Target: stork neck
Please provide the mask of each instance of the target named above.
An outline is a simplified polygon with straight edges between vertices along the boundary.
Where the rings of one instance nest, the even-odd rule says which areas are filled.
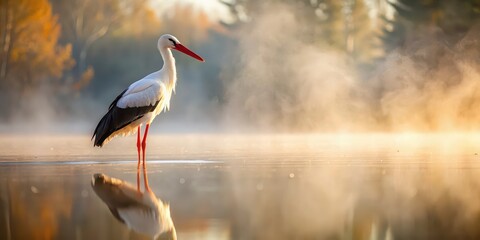
[[[175,60],[171,51],[169,48],[161,48],[160,51],[164,64],[162,70],[166,71],[168,75],[168,82],[166,82],[166,83],[170,89],[174,90],[175,89],[176,79],[176,73]]]

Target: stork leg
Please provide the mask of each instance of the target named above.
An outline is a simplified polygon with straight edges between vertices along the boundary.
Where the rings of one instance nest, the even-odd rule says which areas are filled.
[[[150,124],[146,124],[146,126],[142,143],[143,157],[143,165],[144,183],[145,189],[146,191],[150,191],[150,189],[148,183],[146,165],[146,143],[149,127]]]
[[[140,171],[141,153],[141,141],[140,143],[141,128],[142,127],[138,126],[137,133],[137,153],[138,157],[137,170],[137,191],[140,191]]]

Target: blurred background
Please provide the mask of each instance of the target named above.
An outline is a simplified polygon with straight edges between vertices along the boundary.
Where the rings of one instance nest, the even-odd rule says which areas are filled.
[[[480,114],[475,107],[480,103],[478,23],[480,16],[480,1],[404,0],[299,0],[295,1],[281,0],[253,1],[249,0],[180,0],[176,1],[146,0],[127,1],[123,0],[1,0],[0,5],[0,119],[2,132],[90,132],[115,97],[131,83],[160,68],[163,64],[155,43],[161,34],[170,33],[206,59],[206,63],[199,63],[176,53],[179,80],[177,92],[172,101],[172,110],[158,119],[153,131],[180,132],[221,132],[254,131],[277,132],[372,131],[461,131],[479,130]]]
[[[358,239],[362,240],[423,239],[480,239],[480,134],[480,37],[480,0],[85,0],[0,0],[0,239],[145,239],[118,222],[90,188],[92,175],[100,172],[135,184],[137,154],[134,137],[116,139],[102,149],[92,147],[89,136],[113,99],[133,82],[162,67],[162,59],[156,47],[159,36],[169,32],[207,61],[202,63],[175,52],[179,83],[169,112],[162,113],[152,125],[152,132],[147,153],[151,189],[171,206],[173,219],[180,239]]]

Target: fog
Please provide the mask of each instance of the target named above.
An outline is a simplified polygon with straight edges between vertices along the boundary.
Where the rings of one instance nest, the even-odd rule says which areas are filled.
[[[318,44],[308,42],[307,37],[312,23],[305,22],[295,16],[292,10],[285,6],[269,6],[241,31],[234,74],[227,88],[227,103],[224,109],[228,123],[248,127],[254,126],[260,129],[288,131],[433,131],[478,130],[479,115],[476,110],[479,95],[478,90],[478,51],[471,51],[478,47],[478,28],[472,28],[467,35],[451,46],[447,45],[440,29],[418,29],[414,40],[408,40],[400,47],[387,54],[384,59],[377,61],[371,70],[361,72],[347,56],[327,46],[318,47]]]
[[[403,135],[396,134],[392,135],[351,136],[323,138],[303,136],[301,147],[278,136],[272,141],[271,150],[281,152],[288,158],[271,160],[276,164],[273,168],[264,160],[251,165],[231,164],[235,167],[231,177],[232,190],[238,206],[234,211],[241,227],[250,230],[239,234],[245,238],[260,239],[447,239],[476,238],[479,234],[475,228],[480,212],[478,201],[478,180],[473,159],[478,157],[471,152],[478,148],[477,137],[461,135],[419,135],[411,134]],[[302,157],[291,161],[294,155],[284,154],[286,149],[302,152]],[[315,155],[314,159],[308,159],[310,151],[324,151]],[[330,153],[325,146],[335,146]],[[304,148],[308,145],[313,148]]]
[[[153,135],[149,142],[148,163],[149,183],[156,195],[170,204],[172,217],[179,234],[191,239],[203,239],[207,232],[212,239],[460,239],[477,239],[480,234],[477,224],[480,216],[478,166],[479,135],[475,134],[385,134],[277,135],[174,135]],[[101,149],[91,147],[84,136],[38,136],[26,138],[21,136],[9,137],[1,136],[0,143],[3,163],[0,180],[2,189],[0,214],[10,211],[11,217],[0,218],[0,234],[10,225],[13,238],[41,233],[50,233],[61,238],[69,238],[79,233],[83,236],[130,239],[132,233],[115,219],[90,188],[92,174],[102,172],[130,182],[135,186],[136,156],[134,138],[121,138]],[[44,221],[39,212],[50,213],[49,221]],[[216,221],[219,225],[214,225],[209,221]]]
[[[156,38],[166,32],[179,36],[180,40],[205,58],[206,63],[199,63],[176,52],[179,82],[172,100],[172,110],[161,114],[152,126],[154,132],[311,132],[393,132],[416,131],[427,132],[478,131],[480,117],[475,108],[479,99],[478,86],[478,27],[473,20],[462,22],[461,27],[448,27],[462,21],[453,22],[449,19],[435,22],[418,23],[398,13],[389,4],[357,2],[353,5],[315,2],[310,3],[277,1],[264,3],[234,2],[230,4],[213,1],[204,5],[185,1],[178,4],[168,4],[158,9],[143,6],[151,16],[140,11],[142,21],[149,21],[151,28],[142,27],[137,29],[134,12],[111,24],[117,26],[87,48],[88,56],[75,61],[83,61],[82,66],[90,66],[78,81],[78,62],[72,70],[64,70],[64,76],[59,79],[44,77],[45,81],[36,80],[35,84],[17,80],[12,73],[12,85],[2,85],[1,132],[90,132],[117,94],[130,84],[162,66],[161,58],[155,47]],[[65,26],[58,43],[67,44],[73,41],[73,57],[84,39],[71,37]],[[406,33],[400,37],[393,35],[396,24],[410,21]],[[54,12],[60,14],[59,23],[66,24],[65,11],[60,3],[53,2]],[[340,16],[331,14],[340,5]],[[392,35],[398,39],[388,40]],[[211,16],[206,15],[211,8]]]
[[[305,32],[309,30],[310,24],[300,21],[287,6],[270,6],[265,12],[258,14],[259,18],[255,19],[239,33],[239,47],[236,51],[238,58],[232,80],[228,85],[226,95],[227,103],[224,109],[227,121],[234,125],[255,127],[271,131],[304,131],[315,130],[334,131],[366,129],[373,120],[372,107],[367,100],[368,89],[356,77],[353,67],[348,64],[348,59],[343,55],[328,48],[320,48],[306,41]]]
[[[146,151],[145,176],[148,169],[152,191],[171,206],[172,217],[180,239],[396,239],[478,239],[480,214],[478,166],[480,115],[476,109],[480,102],[479,9],[474,2],[459,5],[455,1],[289,0],[170,1],[79,0],[15,0],[0,3],[0,35],[0,223],[0,238],[32,238],[43,236],[62,238],[143,239],[118,222],[90,188],[92,173],[104,173],[134,184],[138,153],[135,137],[118,138],[101,148],[93,147],[89,136],[115,97],[133,82],[162,67],[162,61],[156,45],[159,35],[169,32],[207,61],[202,63],[174,51],[178,75],[176,91],[171,101],[171,110],[160,114],[152,124]]]

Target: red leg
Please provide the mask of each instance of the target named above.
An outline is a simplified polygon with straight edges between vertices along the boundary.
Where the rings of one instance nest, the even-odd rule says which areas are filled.
[[[146,164],[146,142],[149,128],[149,124],[146,124],[146,126],[142,143],[143,155],[143,164],[144,178],[144,182],[145,190],[150,191],[150,189],[148,183],[147,175]]]
[[[141,133],[141,128],[142,127],[138,126],[137,133],[137,151],[138,155],[137,172],[137,191],[140,191],[140,169],[141,153],[140,155],[141,147],[140,137]]]

